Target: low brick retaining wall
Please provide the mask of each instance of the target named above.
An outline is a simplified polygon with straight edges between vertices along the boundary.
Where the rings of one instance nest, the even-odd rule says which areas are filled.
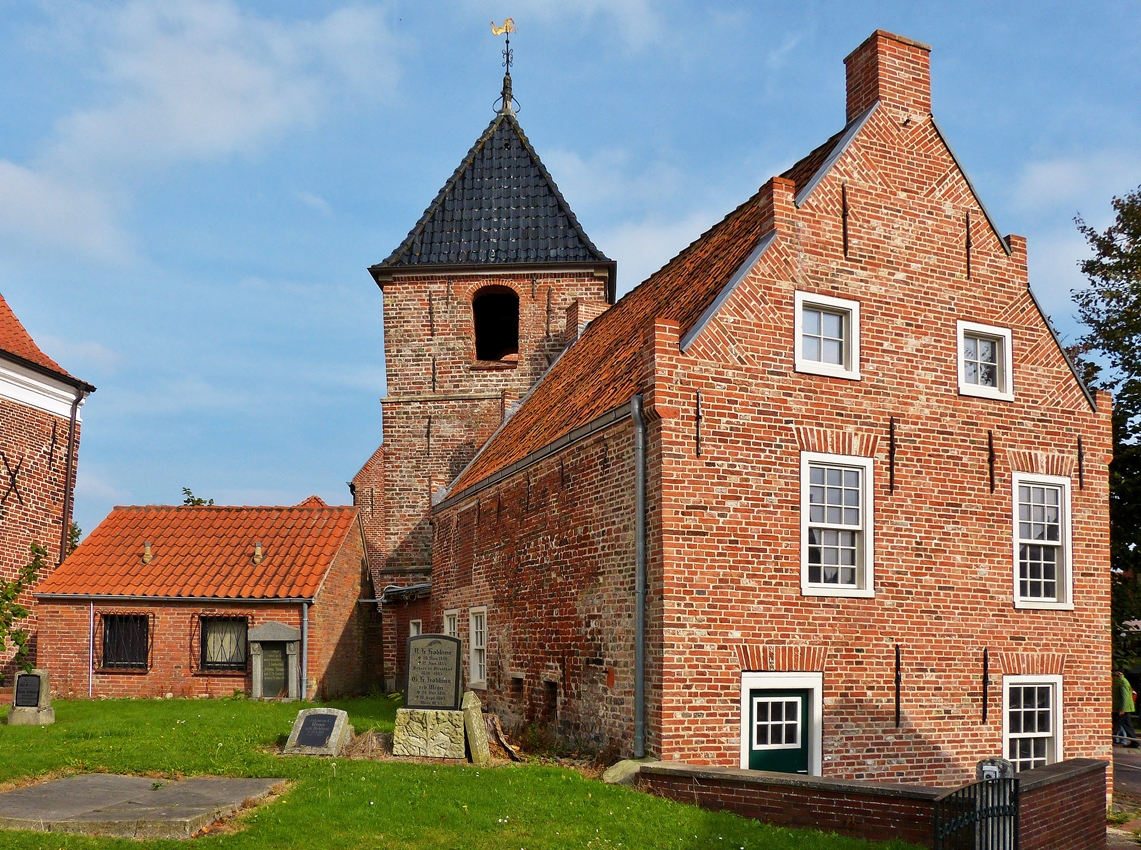
[[[636,781],[637,787],[650,793],[713,810],[723,810],[782,826],[815,828],[850,836],[876,840],[899,839],[930,848],[933,842],[934,801],[949,789],[914,785],[900,785],[673,763],[642,765]],[[1105,846],[1105,762],[1089,759],[1075,759],[1020,774],[1020,850],[1046,850],[1053,847],[1069,850],[1103,850]]]

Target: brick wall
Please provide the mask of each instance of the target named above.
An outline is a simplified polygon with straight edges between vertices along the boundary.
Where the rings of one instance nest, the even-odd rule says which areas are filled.
[[[625,749],[632,735],[634,576],[633,513],[633,431],[627,419],[436,515],[431,626],[441,630],[444,611],[457,610],[467,681],[471,682],[469,616],[471,607],[487,606],[487,688],[480,698],[511,727],[535,726],[600,749],[612,744]]]
[[[818,778],[723,768],[703,768],[682,764],[643,765],[636,780],[638,787],[650,793],[713,810],[730,812],[780,826],[813,828],[871,840],[901,840],[927,847],[932,846],[935,801],[947,789]],[[1105,762],[1082,759],[1020,773],[1020,847],[1027,850],[1100,850],[1106,846],[1105,815]]]
[[[0,398],[0,447],[8,466],[0,465],[0,580],[11,580],[30,560],[30,546],[34,542],[45,546],[48,552],[40,579],[46,578],[58,562],[64,504],[69,419]],[[36,661],[40,615],[29,591],[20,601],[32,611],[25,627],[30,631],[31,660]],[[0,672],[10,679],[12,649],[0,657]],[[79,427],[77,423],[74,462],[78,462]],[[15,476],[15,485],[10,481],[9,466]]]

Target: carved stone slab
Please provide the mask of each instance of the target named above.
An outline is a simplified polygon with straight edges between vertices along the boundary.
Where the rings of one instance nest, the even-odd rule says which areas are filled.
[[[393,738],[393,755],[398,756],[433,758],[465,759],[464,711],[411,709],[398,709]]]
[[[458,639],[445,635],[428,634],[409,637],[408,642],[408,679],[405,706],[410,709],[458,710],[460,706],[462,667],[461,658],[461,644]]]
[[[16,674],[13,705],[8,714],[8,725],[46,725],[54,723],[55,717],[50,698],[50,678],[47,670],[35,669],[29,673],[20,672]]]
[[[283,753],[290,754],[329,756],[337,756],[344,745],[351,737],[351,728],[348,724],[348,714],[343,710],[328,708],[314,708],[302,710],[298,714]]]
[[[486,726],[484,722],[480,700],[475,693],[469,691],[464,694],[462,704],[468,745],[473,763],[477,765],[486,765],[490,763],[491,756]]]

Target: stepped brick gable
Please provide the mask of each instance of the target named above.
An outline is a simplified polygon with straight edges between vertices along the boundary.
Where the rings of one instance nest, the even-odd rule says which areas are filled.
[[[39,575],[45,579],[66,554],[81,427],[79,411],[85,399],[96,388],[70,374],[40,349],[6,302],[0,296],[0,580],[12,580],[31,559],[30,547],[34,543],[46,547],[45,569]],[[38,662],[40,614],[30,591],[20,600],[32,613],[21,627],[29,630],[30,662]],[[0,672],[11,682],[13,648],[0,657]]]
[[[1029,288],[1025,239],[998,231],[930,112],[929,47],[879,30],[847,58],[846,124],[835,136],[760,190],[581,332],[434,504],[430,612],[424,630],[456,627],[465,645],[466,678],[490,708],[517,725],[533,724],[597,747],[697,764],[947,786],[971,780],[978,759],[1002,755],[1024,770],[1072,758],[1110,758],[1108,504],[1111,398],[1084,388]],[[644,620],[642,679],[639,683],[639,609]]]

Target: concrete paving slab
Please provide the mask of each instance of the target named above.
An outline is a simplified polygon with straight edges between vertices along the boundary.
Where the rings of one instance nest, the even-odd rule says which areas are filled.
[[[282,779],[245,779],[221,777],[199,777],[178,781],[158,781],[142,777],[91,774],[52,781],[0,794],[0,828],[99,835],[134,838],[187,838],[212,822],[230,815],[242,807],[244,802],[263,798]]]

